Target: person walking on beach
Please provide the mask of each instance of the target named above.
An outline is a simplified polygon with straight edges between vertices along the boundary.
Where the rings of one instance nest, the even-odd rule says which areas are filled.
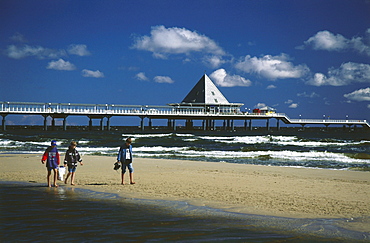
[[[64,165],[65,167],[67,164],[68,168],[68,173],[65,179],[65,184],[67,184],[67,179],[68,181],[69,176],[71,176],[71,185],[75,185],[74,182],[75,174],[78,162],[79,162],[82,167],[83,163],[80,155],[76,149],[77,143],[74,141],[72,141],[68,149],[65,154]]]
[[[127,138],[124,145],[120,147],[117,158],[117,162],[120,162],[122,166],[121,183],[123,185],[125,184],[124,180],[124,176],[127,168],[129,171],[130,184],[135,184],[134,180],[133,179],[133,175],[134,169],[132,165],[133,159],[132,148],[132,144],[131,146],[132,141],[131,138]]]
[[[54,140],[52,141],[51,142],[51,146],[48,147],[45,151],[42,157],[41,161],[44,165],[46,161],[47,175],[47,181],[48,187],[51,187],[50,179],[51,173],[52,170],[54,173],[54,184],[53,182],[54,187],[58,187],[57,183],[56,185],[57,178],[58,170],[57,170],[60,163],[60,156],[57,147],[56,148],[57,145],[55,140]]]

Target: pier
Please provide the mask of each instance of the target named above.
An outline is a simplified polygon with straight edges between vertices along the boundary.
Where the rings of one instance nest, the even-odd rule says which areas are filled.
[[[2,130],[6,131],[6,117],[9,115],[38,115],[44,117],[44,130],[48,130],[47,118],[52,117],[51,126],[54,127],[56,119],[63,119],[63,129],[67,131],[67,118],[71,116],[85,116],[89,118],[89,127],[92,128],[92,119],[100,119],[100,129],[110,130],[110,119],[115,116],[128,116],[141,118],[140,126],[143,131],[146,126],[150,129],[153,125],[153,120],[160,119],[166,119],[169,129],[176,130],[175,120],[185,120],[185,125],[187,129],[192,129],[194,120],[198,120],[202,121],[202,126],[204,130],[215,130],[215,121],[219,120],[223,120],[223,128],[226,130],[234,130],[234,120],[244,120],[244,126],[246,130],[252,130],[254,120],[266,120],[266,129],[270,129],[271,119],[276,119],[276,128],[280,129],[280,122],[291,125],[299,125],[303,127],[307,125],[322,125],[326,127],[331,125],[356,126],[361,126],[370,128],[370,124],[365,120],[352,120],[346,119],[342,120],[326,119],[292,119],[283,113],[255,113],[241,112],[239,108],[231,106],[227,107],[221,107],[214,106],[212,110],[205,106],[177,106],[173,105],[163,106],[137,105],[94,104],[51,103],[15,102],[0,102],[0,114],[2,117]]]
[[[176,120],[185,120],[185,129],[192,130],[194,127],[193,123],[195,120],[202,121],[202,130],[216,130],[216,121],[223,121],[222,129],[234,131],[234,120],[244,120],[244,126],[245,130],[252,130],[252,121],[257,120],[266,120],[266,129],[270,130],[270,120],[275,118],[277,131],[280,129],[280,121],[286,124],[305,126],[310,124],[317,125],[323,125],[327,127],[331,125],[356,126],[361,126],[370,128],[370,124],[365,120],[348,120],[318,119],[292,119],[283,113],[276,113],[274,109],[267,107],[259,109],[254,109],[252,113],[248,112],[242,112],[239,108],[245,104],[241,103],[230,103],[205,73],[192,89],[180,103],[171,103],[165,106],[137,105],[93,104],[53,103],[11,102],[0,102],[0,114],[2,117],[2,130],[6,131],[6,117],[9,115],[39,115],[44,117],[44,130],[48,130],[47,118],[52,117],[51,125],[54,129],[56,119],[63,119],[63,130],[67,130],[67,118],[70,116],[87,116],[89,119],[89,128],[92,130],[93,119],[100,119],[100,130],[110,130],[110,119],[115,116],[125,116],[138,117],[141,119],[140,126],[143,132],[146,126],[145,121],[148,120],[147,125],[150,129],[153,125],[153,120],[160,119],[166,119],[168,128],[176,131]],[[105,120],[106,126],[103,125]]]

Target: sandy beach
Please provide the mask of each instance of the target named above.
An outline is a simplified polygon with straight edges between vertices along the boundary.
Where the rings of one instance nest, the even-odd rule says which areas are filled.
[[[280,167],[192,161],[135,158],[134,163],[136,185],[128,185],[128,176],[126,176],[126,185],[120,185],[120,173],[112,169],[116,157],[93,156],[84,156],[84,165],[77,168],[75,183],[75,187],[90,189],[95,191],[116,193],[125,198],[135,198],[185,201],[194,205],[203,205],[228,211],[252,214],[299,218],[341,218],[348,219],[343,227],[369,232],[370,226],[370,172]],[[46,183],[46,168],[40,161],[42,155],[30,154],[0,154],[0,181],[16,181],[38,183]],[[72,187],[63,182],[58,180],[59,186]]]

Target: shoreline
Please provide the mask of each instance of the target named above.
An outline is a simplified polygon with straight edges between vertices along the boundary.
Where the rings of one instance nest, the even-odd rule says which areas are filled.
[[[131,198],[185,202],[195,206],[204,206],[230,212],[254,215],[276,216],[289,218],[326,219],[344,219],[339,227],[369,233],[370,219],[370,179],[369,172],[334,170],[321,170],[306,168],[296,168],[210,162],[137,158],[134,159],[135,177],[136,185],[120,185],[120,172],[112,170],[115,157],[103,156],[83,156],[84,166],[78,166],[76,174],[76,188],[88,189],[94,191],[118,194],[121,198]],[[46,185],[46,168],[40,163],[41,155],[31,154],[0,154],[1,165],[0,174],[0,181],[15,181],[41,183]],[[58,180],[59,185],[65,187],[74,187],[63,182]]]

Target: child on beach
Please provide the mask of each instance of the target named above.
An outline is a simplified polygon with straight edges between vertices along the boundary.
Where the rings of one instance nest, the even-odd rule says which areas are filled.
[[[124,179],[124,175],[126,171],[126,166],[129,171],[130,183],[131,184],[135,184],[133,177],[134,168],[132,166],[133,157],[132,152],[132,147],[131,142],[132,144],[131,138],[127,138],[124,145],[120,147],[117,158],[117,162],[120,162],[122,166],[121,183],[123,185],[125,184]]]
[[[76,149],[77,143],[74,141],[72,141],[68,149],[65,154],[64,165],[66,166],[67,164],[68,168],[68,173],[65,179],[65,184],[67,184],[67,179],[68,181],[69,176],[71,176],[71,185],[75,185],[74,182],[75,174],[78,162],[80,162],[81,167],[83,165],[82,160],[80,155]]]
[[[52,170],[54,173],[54,187],[58,187],[58,185],[56,183],[57,179],[57,175],[58,171],[57,169],[59,165],[60,161],[60,158],[58,150],[56,146],[57,146],[56,141],[54,140],[52,141],[51,142],[51,146],[48,147],[45,151],[41,160],[42,164],[45,164],[46,161],[47,175],[47,181],[48,187],[51,187],[50,179],[51,173]]]

